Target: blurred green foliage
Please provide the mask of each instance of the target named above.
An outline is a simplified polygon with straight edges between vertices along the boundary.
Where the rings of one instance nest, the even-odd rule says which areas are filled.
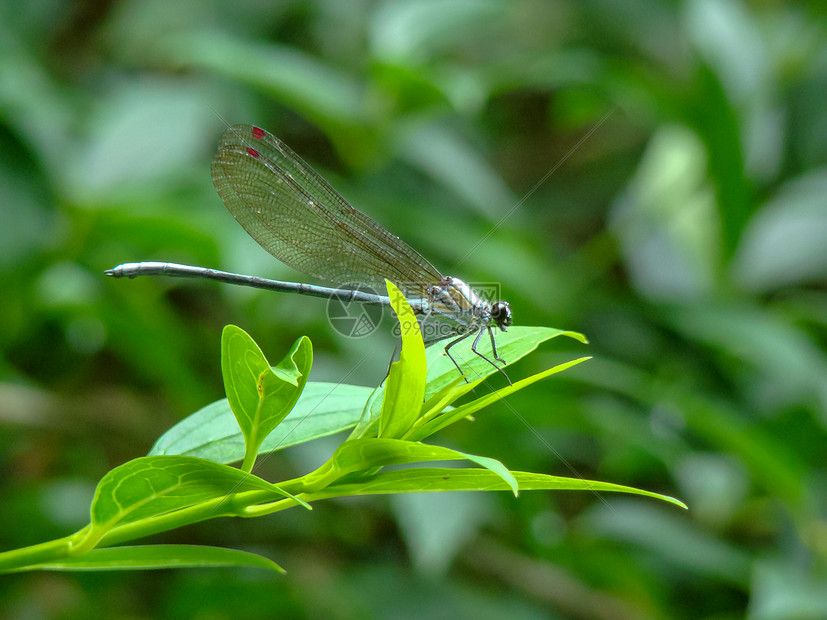
[[[232,2],[1,0],[0,7],[0,456],[3,466],[0,539],[3,550],[54,538],[85,524],[93,485],[108,469],[145,453],[166,427],[222,394],[218,364],[221,326],[238,322],[276,359],[301,335],[311,336],[317,356],[311,379],[375,385],[383,377],[393,345],[388,328],[368,339],[346,340],[329,328],[321,301],[195,282],[105,279],[102,270],[130,260],[172,260],[285,279],[299,278],[255,246],[221,205],[209,179],[209,159],[225,123],[255,122],[283,139],[318,169],[351,201],[449,272],[468,281],[499,282],[521,325],[546,325],[585,332],[589,348],[555,341],[511,370],[518,378],[574,356],[593,354],[596,359],[512,397],[510,403],[544,440],[503,407],[435,438],[445,445],[498,458],[511,468],[594,478],[660,491],[687,500],[689,513],[641,499],[570,494],[434,495],[322,503],[312,514],[276,515],[270,521],[206,523],[166,536],[163,541],[247,547],[280,561],[288,576],[223,571],[9,576],[0,581],[0,606],[6,618],[158,617],[497,618],[827,618],[827,353],[827,13],[822,2],[457,0]],[[268,462],[279,478],[322,462],[327,446],[291,448]]]

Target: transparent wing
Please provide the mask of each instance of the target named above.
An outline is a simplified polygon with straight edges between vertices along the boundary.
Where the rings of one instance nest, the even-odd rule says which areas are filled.
[[[225,205],[239,223],[269,253],[292,268],[337,286],[350,282],[365,284],[379,291],[384,291],[384,277],[402,286],[402,292],[409,297],[427,297],[427,287],[440,284],[441,273],[420,254],[372,219],[352,207],[316,172],[282,142],[262,129],[245,124],[228,128],[222,136],[211,169],[214,184]]]

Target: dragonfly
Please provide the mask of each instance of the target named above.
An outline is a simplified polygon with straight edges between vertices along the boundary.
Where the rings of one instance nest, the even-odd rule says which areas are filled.
[[[274,280],[202,267],[166,262],[125,263],[105,271],[106,275],[117,278],[159,275],[210,279],[237,285],[367,304],[390,305],[390,298],[364,289],[385,290],[385,279],[395,282],[421,322],[435,317],[449,327],[426,344],[451,338],[444,348],[445,353],[467,382],[465,374],[450,351],[454,346],[473,336],[471,351],[508,377],[495,362],[506,363],[497,353],[494,329],[505,332],[512,323],[512,309],[507,301],[488,301],[458,277],[444,275],[417,251],[371,218],[353,207],[317,172],[280,140],[262,128],[249,124],[239,124],[227,128],[221,136],[217,152],[211,164],[211,175],[216,190],[230,212],[247,233],[268,253],[293,269],[333,285],[332,287]],[[482,336],[488,333],[494,361],[478,349]]]

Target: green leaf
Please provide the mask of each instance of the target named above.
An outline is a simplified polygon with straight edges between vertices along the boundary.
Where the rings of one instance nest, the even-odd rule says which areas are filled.
[[[425,422],[419,427],[414,427],[406,438],[414,441],[418,441],[464,418],[493,403],[501,400],[507,396],[550,375],[555,374],[590,359],[590,357],[585,357],[563,363],[519,381],[450,410]]]
[[[373,391],[370,387],[320,382],[308,382],[297,403],[279,426],[264,439],[259,449],[259,454],[271,452],[326,436],[352,428],[358,421],[366,401]],[[227,400],[221,399],[199,410],[172,427],[157,440],[148,455],[183,455],[199,457],[219,463],[232,463],[244,458],[245,448],[244,439]]]
[[[27,567],[22,570],[49,570],[72,571],[117,570],[145,570],[190,567],[245,567],[260,568],[285,573],[284,569],[270,560],[259,555],[243,551],[218,547],[187,545],[148,545],[146,546],[130,546],[95,549],[81,556],[65,558],[59,561],[44,563]]]
[[[341,445],[334,454],[331,460],[331,478],[337,479],[349,473],[368,470],[374,467],[432,461],[459,460],[470,460],[490,470],[508,485],[516,495],[518,490],[516,481],[508,469],[495,459],[468,454],[443,447],[402,440],[385,438],[351,440]]]
[[[212,32],[194,32],[170,38],[157,52],[165,55],[165,60],[196,69],[203,69],[254,87],[298,110],[335,137],[342,131],[348,132],[371,123],[376,118],[369,118],[362,85],[349,74],[319,60],[318,56],[302,52],[293,47],[276,45],[268,42],[252,40],[249,36],[232,37]]]
[[[481,214],[494,220],[518,200],[512,193],[504,179],[463,132],[445,124],[441,119],[418,123],[415,131],[408,132],[401,152],[406,160],[445,187],[464,202],[472,206]]]
[[[425,408],[420,407],[420,411],[427,411],[438,401],[450,403],[469,392],[483,380],[499,371],[470,350],[470,344],[463,343],[453,348],[451,352],[465,372],[468,384],[444,352],[445,342],[438,342],[426,348],[427,380],[425,394]],[[567,336],[585,344],[587,340],[582,334],[553,328],[532,326],[511,326],[508,331],[496,334],[498,351],[508,364],[512,364],[536,349],[539,344],[559,336]],[[369,419],[360,421],[360,428],[367,428],[374,421],[379,419],[381,409],[377,398],[372,406]],[[450,398],[445,399],[446,390],[451,390]]]
[[[356,439],[366,437],[376,437],[378,434],[378,428],[379,416],[381,413],[381,406],[375,407],[375,403],[380,403],[384,395],[384,383],[372,391],[367,400],[364,402],[360,416],[359,421],[348,439]],[[375,417],[373,414],[374,410],[380,412]]]
[[[499,475],[484,469],[416,468],[405,469],[378,473],[369,479],[329,486],[317,495],[314,500],[336,497],[375,494],[462,491],[502,491],[511,490],[509,486]],[[686,509],[687,507],[683,502],[668,496],[617,484],[574,478],[560,477],[537,473],[511,471],[516,480],[520,491],[539,490],[547,490],[605,492],[617,492],[633,494],[659,499]]]
[[[406,299],[394,284],[386,280],[386,284],[392,307],[400,324],[402,345],[399,360],[392,364],[386,384],[379,425],[379,437],[401,437],[411,426],[419,415],[424,398],[427,372],[425,350],[418,321]]]
[[[300,397],[312,364],[312,345],[306,337],[298,339],[289,353],[277,366],[272,369],[260,349],[248,334],[236,326],[227,325],[222,334],[222,371],[227,397],[245,440],[245,453],[242,470],[250,471],[262,441],[288,414]]]
[[[536,349],[539,344],[559,336],[567,336],[584,344],[588,342],[584,335],[576,332],[536,326],[512,326],[505,332],[495,333],[498,353],[510,365]],[[430,398],[456,381],[457,369],[444,352],[444,343],[440,342],[433,345],[427,349],[428,381],[426,398]],[[451,349],[452,356],[456,359],[469,381],[473,383],[499,372],[495,367],[472,352],[470,341],[461,343]],[[480,340],[480,351],[491,358],[491,351],[485,349],[489,346],[487,337]],[[471,390],[472,386],[465,383],[464,393]]]
[[[95,541],[112,529],[145,519],[173,512],[210,500],[225,498],[230,495],[251,491],[264,491],[269,498],[293,497],[276,486],[258,477],[231,467],[192,457],[178,456],[148,456],[132,460],[108,472],[99,482],[91,506],[91,528],[88,540]],[[216,509],[215,516],[234,513],[229,502],[222,513]]]
[[[426,419],[447,409],[455,401],[474,387],[479,384],[479,380],[468,384],[458,373],[453,382],[447,385],[428,399],[423,405],[422,409],[423,413],[422,418]]]

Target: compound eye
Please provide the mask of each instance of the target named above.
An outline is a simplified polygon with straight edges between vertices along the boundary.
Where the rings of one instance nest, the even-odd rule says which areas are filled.
[[[491,316],[498,326],[502,329],[511,325],[512,323],[512,315],[510,306],[507,302],[499,301],[492,305]]]

